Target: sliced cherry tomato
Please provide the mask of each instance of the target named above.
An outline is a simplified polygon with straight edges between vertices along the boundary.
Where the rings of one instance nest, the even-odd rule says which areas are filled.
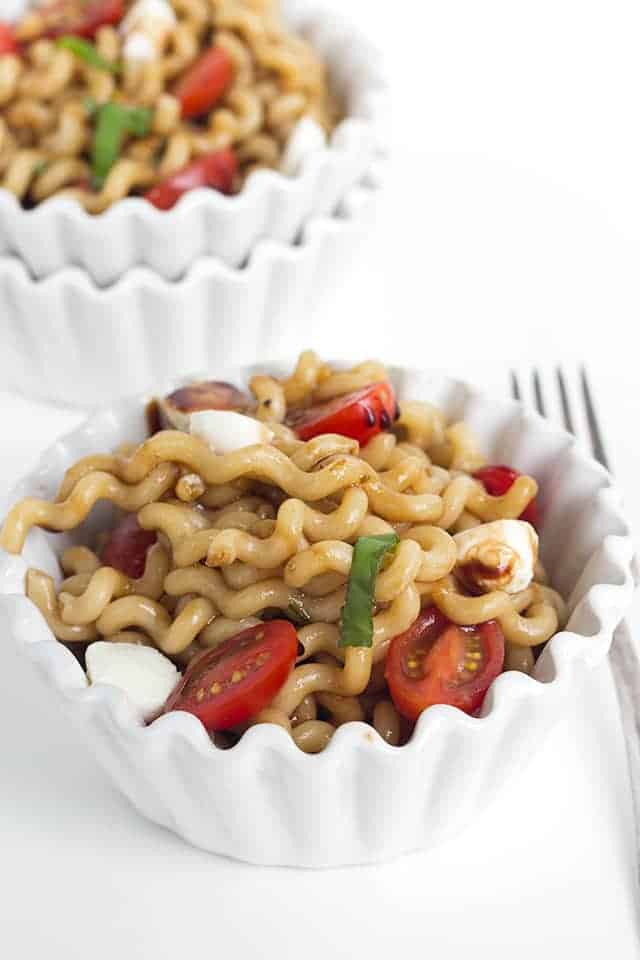
[[[42,7],[39,12],[45,21],[44,35],[53,38],[69,34],[89,39],[93,39],[99,27],[118,24],[124,16],[124,0],[60,0]]]
[[[231,384],[220,381],[202,381],[179,388],[165,398],[164,402],[167,406],[183,413],[189,413],[206,410],[227,410],[238,411],[247,410],[250,405],[249,397],[243,392]]]
[[[174,429],[189,432],[189,415],[198,411],[215,410],[227,410],[245,413],[251,409],[251,402],[249,396],[231,384],[219,381],[203,381],[189,384],[178,389],[164,398],[157,400],[148,413],[148,421],[152,432],[163,429]]]
[[[500,626],[493,620],[479,625],[461,627],[453,624],[433,605],[424,610],[409,630],[393,639],[386,660],[385,675],[394,704],[400,713],[410,721],[415,721],[426,708],[435,704],[448,704],[471,714],[481,706],[489,686],[502,670],[504,659],[504,639]]]
[[[233,62],[226,50],[220,46],[213,46],[196,61],[177,84],[174,94],[181,103],[182,116],[186,119],[197,117],[210,110],[220,99],[232,82],[234,74]]]
[[[19,54],[20,48],[12,27],[8,24],[0,21],[0,55],[5,54]]]
[[[293,626],[285,620],[276,620],[249,628],[192,661],[183,678],[167,702],[164,713],[177,710],[193,713],[209,731],[226,730],[248,720],[269,704],[285,682],[297,656],[297,635]]]
[[[506,493],[521,474],[516,470],[510,467],[502,465],[492,465],[481,468],[472,475],[481,482],[489,494],[493,496],[501,496]],[[539,514],[537,498],[534,498],[528,505],[518,519],[531,523],[535,527],[539,524]]]
[[[287,418],[287,424],[293,428],[300,439],[307,440],[319,435],[329,433],[342,435],[357,440],[362,446],[383,430],[387,430],[398,415],[398,410],[394,390],[389,381],[380,381],[355,392],[309,408],[291,411]]]
[[[238,166],[236,156],[232,150],[226,149],[205,155],[177,172],[149,190],[144,196],[148,201],[161,210],[171,209],[183,194],[200,187],[208,187],[228,195],[232,190]]]
[[[142,529],[139,525],[135,514],[130,514],[123,518],[114,529],[103,549],[101,557],[104,564],[120,571],[132,579],[137,579],[144,574],[147,551],[157,540],[155,532]]]

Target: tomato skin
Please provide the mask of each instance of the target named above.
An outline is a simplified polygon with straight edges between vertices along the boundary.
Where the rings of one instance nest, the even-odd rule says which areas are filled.
[[[238,167],[236,156],[232,150],[226,149],[207,154],[180,170],[152,188],[144,195],[147,200],[160,210],[169,210],[175,205],[182,195],[196,188],[207,187],[226,194],[231,192]]]
[[[491,465],[482,468],[473,474],[474,478],[480,481],[491,496],[501,496],[509,490],[517,478],[523,474],[510,467],[503,465]],[[528,505],[519,518],[537,527],[539,519],[537,496]]]
[[[84,6],[69,0],[61,0],[43,7],[41,12],[49,26],[45,29],[44,36],[51,39],[65,35],[70,34],[87,39],[94,39],[98,29],[103,26],[119,24],[124,15],[124,0],[93,0]]]
[[[288,621],[274,620],[246,629],[214,649],[206,651],[190,664],[184,676],[165,705],[164,712],[181,711],[190,713],[197,717],[209,732],[226,730],[249,720],[269,704],[285,682],[296,660],[298,643],[295,629]]]
[[[363,446],[379,433],[389,428],[398,415],[397,403],[393,387],[389,381],[380,381],[355,392],[305,409],[291,411],[287,418],[287,424],[293,428],[299,438],[305,441],[326,433],[337,434],[357,440]]]
[[[11,25],[0,21],[0,55],[5,54],[20,54],[20,47]]]
[[[176,86],[174,94],[181,103],[182,118],[191,119],[210,110],[219,100],[231,84],[234,74],[233,62],[227,52],[222,46],[213,46],[194,63]]]
[[[435,704],[447,704],[473,715],[481,706],[489,686],[502,670],[504,659],[504,638],[498,623],[491,621],[471,627],[459,627],[452,623],[433,605],[423,611],[409,630],[393,639],[386,659],[385,676],[395,706],[406,719],[415,722],[424,710]],[[478,665],[471,669],[465,668],[465,658],[472,651],[474,656],[468,661]]]
[[[115,568],[132,579],[138,579],[144,574],[147,552],[156,541],[157,537],[155,532],[145,530],[139,526],[136,515],[131,513],[121,520],[111,533],[102,551],[101,557],[103,564]]]
[[[250,407],[250,401],[247,395],[233,385],[222,381],[204,381],[179,388],[165,398],[165,403],[183,413],[189,413],[214,409],[221,410],[244,411]]]

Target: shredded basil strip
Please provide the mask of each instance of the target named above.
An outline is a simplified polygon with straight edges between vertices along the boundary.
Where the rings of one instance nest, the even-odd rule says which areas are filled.
[[[145,136],[150,130],[152,115],[151,109],[140,107],[127,107],[116,103],[110,102],[100,106],[96,113],[96,123],[92,159],[92,169],[94,184],[99,190],[119,154],[125,134],[129,133],[139,137]]]
[[[340,646],[371,647],[373,642],[373,624],[372,613],[376,578],[382,561],[387,552],[394,549],[399,542],[399,537],[394,533],[384,535],[359,537],[355,543],[345,605],[342,611]]]
[[[83,106],[85,111],[89,117],[94,116],[98,109],[98,105],[94,98],[89,97],[83,98]]]
[[[68,50],[94,68],[118,74],[121,70],[121,64],[108,61],[99,54],[94,44],[78,36],[72,35],[66,35],[57,39],[57,45]]]

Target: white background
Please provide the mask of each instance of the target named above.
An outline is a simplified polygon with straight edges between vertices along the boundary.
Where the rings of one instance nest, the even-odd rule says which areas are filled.
[[[511,366],[579,358],[590,364],[618,473],[637,525],[640,511],[635,482],[638,466],[637,338],[640,189],[638,10],[636,2],[573,0],[439,2],[350,0],[349,11],[384,49],[394,82],[395,160],[376,241],[328,317],[302,318],[316,347],[446,368],[495,385]],[[443,848],[383,867],[315,873],[251,868],[202,854],[136,816],[110,785],[75,732],[67,729],[27,666],[5,653],[0,681],[0,935],[6,957],[57,960],[141,960],[198,955],[250,958],[386,957],[400,952],[446,960],[472,956],[526,960],[546,956],[637,957],[637,907],[631,812],[623,743],[608,669],[595,673],[569,703],[566,717],[525,773],[468,832]],[[41,410],[7,394],[0,399],[3,415],[3,474],[8,483],[75,417]]]

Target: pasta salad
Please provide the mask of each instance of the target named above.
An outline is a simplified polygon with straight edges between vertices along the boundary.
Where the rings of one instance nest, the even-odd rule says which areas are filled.
[[[29,208],[57,194],[75,198],[89,213],[98,215],[126,196],[141,195],[159,209],[168,210],[188,191],[206,186],[226,194],[238,192],[253,169],[268,167],[294,175],[307,155],[326,145],[326,138],[339,118],[338,106],[330,91],[323,62],[307,42],[286,28],[275,0],[43,0],[15,24],[0,23],[0,184]]]
[[[31,527],[64,532],[81,526],[98,500],[113,503],[114,521],[91,546],[74,545],[61,552],[61,582],[34,568],[27,573],[27,595],[42,613],[55,637],[76,652],[92,682],[108,682],[125,690],[149,723],[168,711],[185,711],[200,719],[219,748],[232,748],[250,725],[273,722],[287,731],[300,750],[321,752],[341,723],[365,721],[391,746],[407,744],[420,714],[433,704],[448,704],[475,716],[493,680],[504,670],[532,671],[539,651],[566,622],[565,603],[550,584],[539,558],[537,481],[509,466],[486,463],[471,432],[463,422],[447,423],[438,408],[418,400],[398,401],[384,366],[372,361],[339,371],[306,351],[289,377],[254,375],[247,388],[215,381],[192,383],[152,402],[148,407],[149,437],[143,443],[85,457],[67,471],[54,502],[29,497],[12,508],[1,531],[0,544],[8,553],[20,553]]]

